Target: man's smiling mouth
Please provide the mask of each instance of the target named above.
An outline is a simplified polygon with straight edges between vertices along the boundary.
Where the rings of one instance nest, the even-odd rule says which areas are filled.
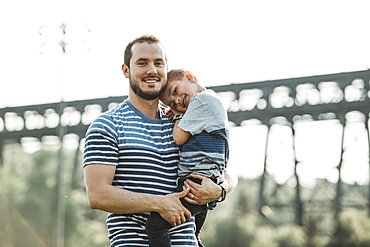
[[[146,83],[156,83],[160,81],[160,78],[156,77],[146,77],[141,80],[144,81]]]

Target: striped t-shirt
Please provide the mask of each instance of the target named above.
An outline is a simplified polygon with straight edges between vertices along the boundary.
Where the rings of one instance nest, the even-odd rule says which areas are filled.
[[[113,182],[114,186],[135,192],[156,195],[163,195],[175,192],[178,166],[178,146],[174,143],[172,135],[173,123],[165,116],[165,112],[161,110],[159,120],[150,119],[141,114],[129,101],[125,101],[107,112],[100,115],[90,126],[86,134],[84,157],[84,166],[92,164],[116,165],[116,171]],[[110,213],[107,218],[108,235],[112,246],[148,246],[148,240],[145,228],[145,224],[149,213],[131,214],[120,214]],[[193,218],[186,223],[170,229],[171,246],[197,246],[194,231],[195,227]]]

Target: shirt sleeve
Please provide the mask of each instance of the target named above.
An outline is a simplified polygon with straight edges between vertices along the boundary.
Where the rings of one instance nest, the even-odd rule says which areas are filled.
[[[193,97],[190,101],[189,107],[183,117],[180,121],[178,126],[185,131],[187,131],[194,135],[201,133],[203,131],[205,124],[206,119],[207,121],[207,111],[206,107],[202,104],[202,102],[195,97]]]
[[[208,94],[204,93],[200,93],[195,95],[190,101],[189,106],[186,112],[183,117],[180,121],[178,126],[183,130],[190,132],[193,136],[202,132],[202,131],[211,132],[215,130],[220,129],[226,128],[227,118],[227,114],[221,102],[218,98],[213,95]]]
[[[118,165],[118,153],[117,138],[115,134],[113,121],[109,117],[102,115],[93,122],[89,128],[86,134],[84,150],[84,162],[83,166],[91,164],[95,164]]]

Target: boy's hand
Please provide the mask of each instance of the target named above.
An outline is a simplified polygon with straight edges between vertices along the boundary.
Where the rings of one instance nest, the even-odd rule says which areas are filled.
[[[184,114],[184,112],[180,112],[174,109],[170,108],[166,113],[166,116],[171,120],[172,120],[174,116],[180,114]]]
[[[166,113],[166,115],[168,118],[168,119],[172,120],[175,115],[173,111],[171,110],[173,109],[169,109]]]

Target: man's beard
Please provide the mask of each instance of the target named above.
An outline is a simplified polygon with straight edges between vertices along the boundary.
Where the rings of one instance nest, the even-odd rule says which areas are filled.
[[[157,99],[160,95],[160,94],[164,92],[166,85],[162,86],[162,88],[158,91],[146,92],[141,89],[138,85],[139,84],[134,82],[136,81],[130,76],[129,80],[130,86],[135,94],[144,99],[148,100],[152,100]]]

